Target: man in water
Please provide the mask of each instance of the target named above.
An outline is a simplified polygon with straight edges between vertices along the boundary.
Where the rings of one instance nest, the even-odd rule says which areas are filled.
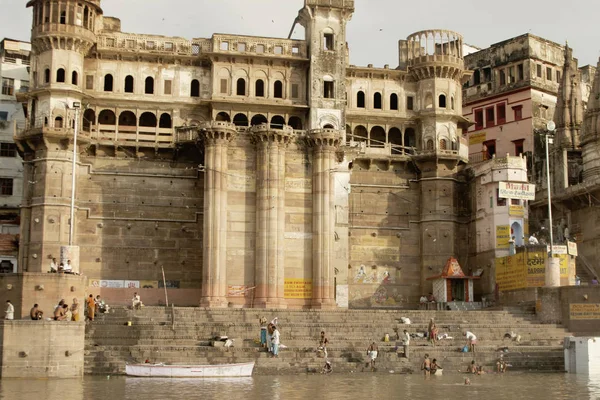
[[[424,375],[427,377],[428,376],[430,376],[431,370],[431,361],[428,354],[425,354],[421,369],[424,371]]]
[[[435,375],[437,370],[442,370],[442,367],[437,363],[437,359],[434,358],[432,361],[430,368],[431,372],[431,374]]]
[[[378,348],[375,342],[371,342],[373,343],[368,347],[367,352],[368,357],[369,357],[371,369],[375,371],[375,365],[376,365],[375,361],[378,355]]]

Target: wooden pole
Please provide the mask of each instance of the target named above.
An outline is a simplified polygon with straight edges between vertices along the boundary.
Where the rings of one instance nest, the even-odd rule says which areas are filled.
[[[168,299],[168,295],[166,283],[164,269],[162,265],[161,267],[163,280],[163,283],[165,294],[166,305],[168,308],[169,304]]]

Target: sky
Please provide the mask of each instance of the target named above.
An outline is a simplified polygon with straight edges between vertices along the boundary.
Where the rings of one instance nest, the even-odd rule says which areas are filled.
[[[466,43],[482,48],[528,32],[562,44],[567,40],[579,61],[579,65],[596,64],[600,55],[600,32],[597,27],[600,14],[600,0],[559,1],[509,0],[496,1],[482,0],[356,0],[356,10],[348,28],[347,40],[350,45],[350,64],[362,66],[369,64],[379,67],[389,64],[394,69],[398,64],[398,41],[417,31],[440,28],[453,30],[462,34]],[[275,37],[287,37],[297,12],[303,5],[303,0],[102,0],[104,15],[121,18],[123,32],[155,34],[193,38],[209,37],[214,33],[225,33]],[[28,41],[30,37],[31,9],[25,9],[26,0],[0,0],[0,38],[5,37]],[[295,38],[303,38],[304,30],[296,27]]]

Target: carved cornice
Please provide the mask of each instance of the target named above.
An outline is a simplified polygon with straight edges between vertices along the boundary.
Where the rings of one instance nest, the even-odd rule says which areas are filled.
[[[280,145],[285,147],[291,142],[294,135],[294,131],[292,127],[284,125],[280,128],[274,128],[267,124],[263,123],[252,127],[250,131],[256,144],[273,144]]]
[[[341,131],[334,129],[314,129],[309,132],[308,139],[310,144],[315,147],[320,148],[324,148],[333,150],[338,148],[342,144],[343,135]]]
[[[220,121],[210,121],[199,126],[199,137],[204,141],[205,145],[222,145],[231,142],[236,137],[237,133],[236,127],[233,123]]]

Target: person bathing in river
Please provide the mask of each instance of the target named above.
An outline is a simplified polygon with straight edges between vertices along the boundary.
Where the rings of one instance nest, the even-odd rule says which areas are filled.
[[[428,354],[425,354],[423,362],[421,368],[424,372],[425,377],[430,376],[431,370],[431,361]]]

